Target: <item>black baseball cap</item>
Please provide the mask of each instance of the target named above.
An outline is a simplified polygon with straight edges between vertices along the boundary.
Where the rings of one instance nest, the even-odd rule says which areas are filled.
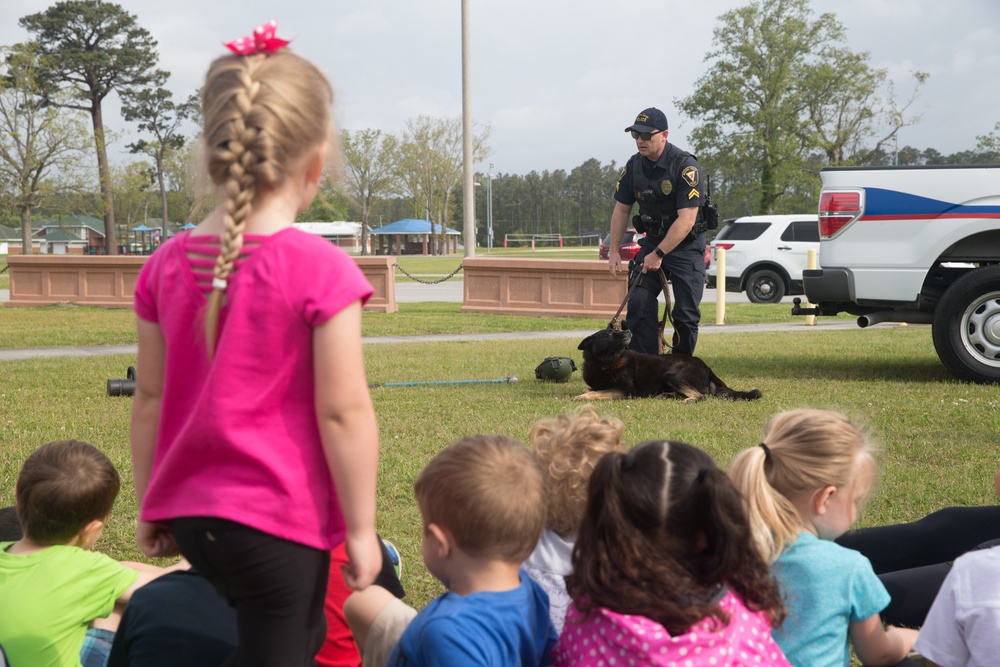
[[[625,128],[625,132],[635,131],[640,132],[644,132],[663,131],[668,129],[668,125],[666,117],[664,113],[658,109],[650,107],[637,114],[634,124],[629,127]]]

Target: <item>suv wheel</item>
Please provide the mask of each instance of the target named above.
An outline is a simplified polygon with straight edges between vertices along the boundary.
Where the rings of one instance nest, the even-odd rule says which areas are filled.
[[[785,286],[783,278],[776,272],[770,269],[760,269],[752,273],[747,281],[746,292],[750,301],[756,303],[778,303],[785,294]]]
[[[935,310],[932,331],[934,345],[940,359],[949,370],[960,378],[982,383],[1000,382],[1000,266],[991,266],[970,271],[955,281],[944,293]]]

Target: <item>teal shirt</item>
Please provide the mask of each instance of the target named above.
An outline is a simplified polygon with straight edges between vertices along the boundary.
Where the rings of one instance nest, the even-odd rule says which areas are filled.
[[[882,583],[875,574],[870,561],[858,552],[841,546],[831,541],[819,539],[810,533],[801,533],[796,541],[788,547],[770,568],[780,586],[786,606],[787,618],[782,626],[771,633],[791,663],[797,667],[850,667],[848,632],[850,622],[860,621],[880,612],[889,604],[891,598]]]

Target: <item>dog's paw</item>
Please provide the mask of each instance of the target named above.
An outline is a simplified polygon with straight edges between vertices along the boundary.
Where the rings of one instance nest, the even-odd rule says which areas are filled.
[[[624,393],[618,390],[593,390],[584,393],[573,398],[574,401],[587,401],[610,400],[617,400],[625,398]]]

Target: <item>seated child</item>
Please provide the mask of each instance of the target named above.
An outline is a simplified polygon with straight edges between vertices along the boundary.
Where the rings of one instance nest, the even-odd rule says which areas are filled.
[[[548,599],[540,587],[521,570],[521,564],[536,545],[545,520],[545,478],[535,458],[519,441],[496,435],[480,435],[458,439],[434,457],[418,476],[414,488],[423,523],[423,559],[429,571],[449,589],[417,613],[383,589],[375,585],[349,596],[344,610],[367,667],[439,665],[549,666],[556,635],[549,618]]]
[[[930,667],[950,667],[954,665],[967,665],[977,667],[995,664],[1000,650],[1000,546],[972,551],[960,557],[955,561],[931,607],[914,648],[929,662]],[[1000,498],[1000,471],[995,478],[998,498]]]
[[[572,572],[572,550],[586,505],[588,480],[599,460],[605,453],[624,449],[621,441],[624,425],[613,417],[599,417],[592,406],[585,406],[574,415],[561,415],[554,419],[542,419],[533,425],[529,434],[530,446],[548,477],[546,525],[536,547],[524,564],[525,570],[549,595],[550,615],[557,632],[561,633],[570,599],[566,591],[565,576]]]
[[[766,425],[763,443],[740,453],[733,462],[731,475],[746,500],[757,549],[781,584],[789,620],[774,636],[792,664],[814,667],[838,667],[850,664],[849,638],[859,659],[868,666],[894,665],[907,658],[919,633],[915,630],[883,625],[879,614],[891,599],[865,556],[832,542],[850,528],[857,516],[858,507],[874,482],[875,464],[870,445],[858,427],[844,415],[826,410],[802,409],[777,413]]]
[[[123,613],[110,652],[107,667],[128,667],[135,664],[144,667],[219,667],[236,650],[238,643],[236,612],[216,591],[206,579],[193,569],[168,574],[136,591]],[[342,543],[332,550],[329,581],[325,603],[327,630],[325,641],[315,660],[318,667],[360,667],[361,659],[343,615],[343,603],[351,590],[344,581],[342,568],[350,562]],[[383,541],[382,554],[383,567],[375,582],[400,597],[405,594]]]
[[[17,513],[23,533],[21,540],[0,542],[0,641],[12,666],[44,665],[75,667],[91,664],[104,665],[116,622],[88,630],[89,625],[112,614],[117,603],[126,603],[136,589],[167,570],[139,564],[121,564],[103,554],[90,551],[99,538],[120,488],[120,477],[110,460],[88,443],[70,440],[46,443],[27,458],[16,482]]]
[[[572,555],[573,572],[565,578],[572,601],[555,653],[556,666],[577,667],[600,664],[718,667],[790,667],[770,631],[784,616],[780,593],[762,558],[755,552],[740,493],[706,453],[688,444],[671,441],[646,441],[627,453],[613,451],[602,458],[590,477],[586,510]]]

